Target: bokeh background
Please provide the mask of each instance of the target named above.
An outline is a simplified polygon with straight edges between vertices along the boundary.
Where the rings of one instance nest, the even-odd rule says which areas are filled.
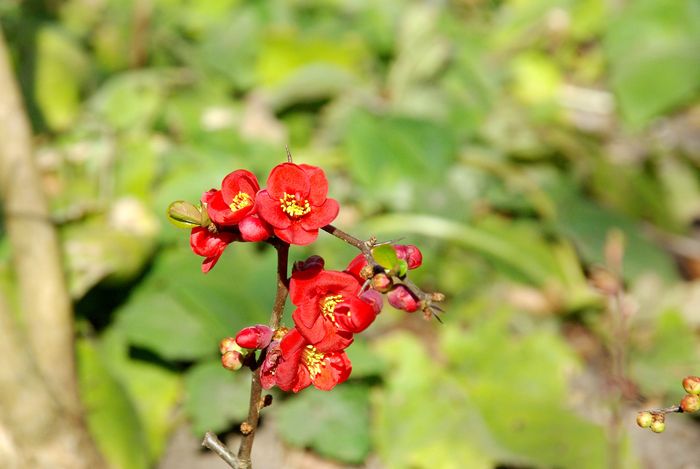
[[[59,232],[75,315],[79,377],[91,432],[111,465],[128,469],[198,467],[197,443],[206,429],[229,435],[231,442],[247,411],[249,374],[227,372],[219,366],[218,340],[251,323],[266,322],[274,295],[274,250],[248,244],[231,245],[212,272],[203,276],[188,244],[188,233],[167,223],[164,213],[171,200],[195,200],[235,168],[251,169],[263,184],[271,167],[284,160],[287,143],[297,162],[322,166],[330,178],[330,195],[342,203],[336,225],[358,237],[401,238],[422,248],[425,265],[411,274],[419,285],[447,294],[443,325],[387,308],[349,350],[354,367],[351,379],[328,394],[309,389],[293,397],[276,392],[273,406],[265,410],[257,452],[261,467],[504,468],[699,467],[700,421],[687,416],[669,416],[667,432],[658,436],[633,426],[636,409],[673,404],[682,396],[681,378],[700,373],[700,47],[700,3],[694,0],[316,0],[1,0],[0,19],[34,132],[35,157]],[[625,325],[589,278],[620,238],[624,238]],[[292,261],[318,252],[329,268],[342,269],[355,252],[322,232],[316,245],[291,250]],[[12,247],[0,230],[0,281],[5,292],[13,292]],[[192,446],[191,461],[176,451]],[[225,467],[214,455],[206,467]],[[616,352],[623,357],[621,369],[612,363]]]

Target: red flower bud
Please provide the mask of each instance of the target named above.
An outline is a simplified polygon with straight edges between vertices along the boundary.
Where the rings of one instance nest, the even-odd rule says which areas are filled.
[[[383,273],[378,273],[372,277],[371,284],[372,288],[377,291],[381,293],[386,293],[391,289],[392,285],[392,281],[390,277]]]
[[[322,270],[325,264],[324,260],[321,256],[313,255],[303,261],[298,261],[293,264],[292,272],[294,273],[309,272],[311,277]]]
[[[274,331],[266,325],[258,325],[247,327],[241,330],[236,336],[236,343],[241,347],[248,349],[262,349],[268,346],[272,338]]]
[[[700,395],[700,377],[696,376],[687,376],[683,381],[683,387],[688,394]]]
[[[408,312],[415,312],[419,307],[419,301],[404,285],[398,285],[392,290],[387,295],[389,303],[394,307]]]
[[[238,223],[238,228],[244,241],[255,242],[264,241],[273,235],[272,228],[265,222],[256,215],[248,215]]]
[[[383,299],[382,295],[378,292],[374,290],[367,290],[360,295],[360,299],[366,303],[370,304],[375,314],[379,314],[383,306]]]
[[[228,351],[223,354],[221,360],[223,367],[232,371],[236,371],[240,369],[243,365],[243,356],[240,352],[236,351]]]
[[[700,410],[700,396],[693,394],[688,394],[683,397],[681,401],[680,406],[683,412],[690,413]]]
[[[395,245],[394,248],[397,254],[397,257],[400,259],[406,260],[409,269],[414,269],[420,267],[422,264],[422,254],[420,250],[414,245]]]

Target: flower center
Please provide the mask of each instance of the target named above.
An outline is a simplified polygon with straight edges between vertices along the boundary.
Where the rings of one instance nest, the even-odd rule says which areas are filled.
[[[317,349],[311,345],[307,345],[302,353],[302,360],[304,364],[307,368],[310,374],[312,380],[314,380],[318,374],[320,374],[322,369],[324,365],[325,354],[317,351]]]
[[[297,218],[301,217],[307,214],[311,211],[311,208],[308,200],[299,201],[296,196],[285,192],[283,197],[279,199],[280,201],[280,206],[283,212],[287,213],[290,217]]]
[[[236,211],[249,206],[253,204],[252,199],[250,195],[246,193],[241,191],[236,194],[229,205],[232,211]]]
[[[320,306],[321,312],[323,316],[329,319],[333,322],[335,322],[335,318],[334,314],[335,308],[343,299],[343,295],[337,294],[339,295],[331,295],[327,296],[321,301]]]

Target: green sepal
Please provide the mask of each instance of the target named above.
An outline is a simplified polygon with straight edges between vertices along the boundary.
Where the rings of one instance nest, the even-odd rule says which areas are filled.
[[[182,228],[192,228],[202,226],[205,216],[203,215],[202,208],[185,201],[175,201],[169,205],[166,212],[168,220],[177,227]]]
[[[396,271],[396,274],[400,277],[404,277],[406,274],[408,270],[408,264],[406,260],[402,259],[398,259],[398,261],[395,267]]]

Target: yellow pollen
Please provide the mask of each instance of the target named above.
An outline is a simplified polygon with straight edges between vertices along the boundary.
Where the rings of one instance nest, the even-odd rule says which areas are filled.
[[[308,214],[311,210],[308,200],[298,201],[295,195],[289,194],[285,192],[283,198],[279,198],[281,210],[286,213],[291,217],[298,218]]]
[[[331,295],[326,297],[321,301],[320,306],[321,312],[323,316],[329,319],[333,322],[335,322],[335,318],[334,313],[335,308],[343,299],[343,295],[337,294],[339,295]]]
[[[254,204],[250,195],[244,192],[240,192],[236,194],[229,205],[232,211],[236,211]]]
[[[310,374],[312,380],[315,379],[318,374],[320,374],[322,369],[324,365],[325,354],[317,351],[316,348],[311,345],[307,345],[302,353],[302,360],[304,364],[307,368]]]

